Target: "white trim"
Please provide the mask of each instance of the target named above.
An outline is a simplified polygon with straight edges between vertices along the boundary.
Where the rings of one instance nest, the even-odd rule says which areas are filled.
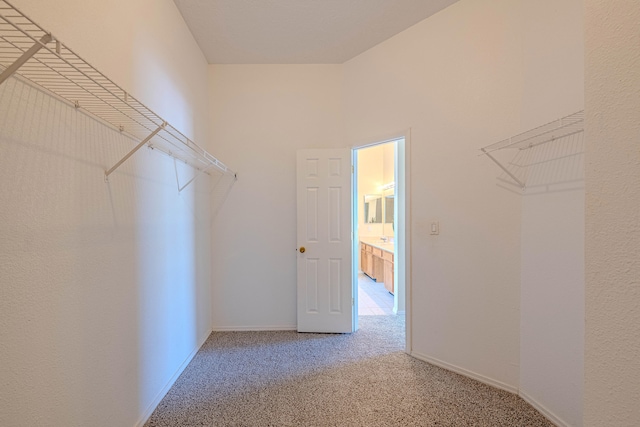
[[[261,326],[213,326],[213,332],[222,332],[245,331],[297,331],[297,325],[290,325],[270,326],[266,326],[261,325]]]
[[[404,237],[403,252],[399,253],[400,262],[404,264],[404,280],[405,306],[403,311],[405,315],[405,351],[410,354],[413,350],[413,329],[412,312],[413,314],[412,293],[412,250],[411,225],[412,221],[411,216],[412,211],[411,206],[412,197],[411,192],[411,127],[403,132],[404,143],[402,147],[404,150],[404,162],[401,166],[404,170],[404,177],[397,176],[400,184],[396,183],[400,191],[404,190],[403,210],[397,213],[404,214],[404,219],[403,223],[404,231]],[[401,225],[397,228],[401,231]]]
[[[404,288],[405,310],[399,312],[405,313],[405,352],[411,354],[413,346],[412,343],[412,321],[411,317],[412,309],[412,288],[411,284],[412,270],[411,229],[411,127],[403,130],[388,134],[381,137],[371,137],[351,145],[352,151],[399,140],[404,139],[404,145],[400,151],[405,153],[402,160],[402,166],[404,170],[404,177],[395,180],[396,190],[400,191],[404,185],[404,225],[404,236],[403,253],[399,253],[398,257],[404,264]],[[400,165],[400,155],[396,159],[396,164]],[[400,225],[396,233],[400,236]],[[355,235],[354,237],[354,247],[355,245]],[[354,227],[354,234],[356,230]]]
[[[138,421],[135,425],[137,427],[143,427],[155,410],[159,404],[174,384],[178,378],[186,368],[212,333],[210,329],[199,342],[195,349],[191,352],[165,385],[158,393],[154,399],[143,413]]]
[[[518,394],[524,400],[530,405],[544,416],[551,422],[558,427],[570,427],[571,425],[565,422],[542,404],[538,402],[532,397],[523,391],[521,389]]]
[[[416,352],[412,352],[411,356],[437,366],[476,380],[491,386],[518,395],[518,388],[502,382],[468,370],[448,363],[432,357]]]
[[[359,281],[358,276],[360,268],[360,253],[359,232],[359,222],[358,218],[360,214],[357,199],[358,195],[358,150],[351,147],[352,174],[351,179],[351,222],[352,258],[351,267],[352,289],[352,332],[356,332],[359,328]]]
[[[351,148],[355,150],[360,149],[395,141],[402,138],[410,138],[411,127],[403,130],[391,133],[381,136],[362,139],[358,142],[351,145]]]

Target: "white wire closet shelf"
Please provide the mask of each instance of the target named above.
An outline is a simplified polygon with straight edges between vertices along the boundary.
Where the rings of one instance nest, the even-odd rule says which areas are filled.
[[[584,130],[584,111],[580,111],[551,122],[490,145],[481,148],[482,154],[487,156],[505,172],[509,178],[522,188],[526,188],[526,183],[522,178],[517,176],[508,166],[496,159],[492,153],[501,150],[515,150],[520,151],[527,150],[580,133]]]
[[[193,167],[198,173],[216,170],[224,175],[236,175],[229,168],[112,81],[48,32],[18,10],[5,0],[0,0],[0,85],[15,74],[40,87],[140,142],[118,162],[104,172],[106,178],[139,149],[146,145],[159,150]],[[194,178],[179,189],[180,190],[192,182]]]

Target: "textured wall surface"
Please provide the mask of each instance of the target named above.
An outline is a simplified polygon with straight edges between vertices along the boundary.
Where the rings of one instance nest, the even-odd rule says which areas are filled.
[[[582,426],[584,330],[584,187],[578,188],[526,194],[523,199],[522,232],[522,266],[520,360],[520,394],[542,406],[549,416],[563,425]]]
[[[209,65],[212,138],[216,152],[237,170],[239,178],[213,225],[213,242],[219,249],[212,258],[213,278],[214,328],[251,329],[296,328],[296,149],[341,147],[340,65]]]
[[[466,371],[499,385],[516,391],[520,377],[520,253],[522,197],[496,185],[497,168],[486,158],[478,158],[478,148],[582,108],[581,2],[574,0],[558,6],[556,2],[461,1],[341,66],[293,66],[213,65],[210,69],[213,135],[222,156],[238,166],[240,178],[216,220],[213,240],[226,250],[214,257],[214,325],[225,328],[295,327],[295,254],[294,155],[299,147],[357,146],[411,128],[412,146],[412,218],[414,314],[414,351]],[[582,241],[577,220],[567,243],[571,265],[561,264],[556,271],[567,286],[550,316],[545,317],[547,294],[531,304],[524,320],[536,336],[531,345],[545,344],[546,355],[559,358],[555,370],[581,353],[580,341],[554,348],[555,336],[545,336],[545,327],[571,319],[559,335],[581,336],[580,296],[570,293],[580,282],[579,260]],[[556,389],[553,411],[566,418],[579,417],[580,372],[574,368],[567,376],[535,386],[536,397]],[[542,243],[530,246],[537,256],[531,268],[544,268],[544,250],[559,237],[549,228]],[[531,212],[548,207],[562,213],[566,205],[552,197],[532,208]],[[542,368],[536,361],[528,365],[527,379],[536,378]],[[441,235],[430,236],[430,221],[440,219]],[[580,193],[572,201],[570,214],[580,215]],[[545,225],[536,221],[529,229],[535,236]],[[544,276],[545,286],[553,287],[555,282]],[[533,291],[540,281],[530,280]],[[569,27],[564,24],[567,19],[576,19]]]
[[[584,133],[567,137],[519,152],[511,161],[524,166],[523,176],[527,176],[527,189],[522,198],[520,366],[520,394],[533,401],[560,425],[578,426],[582,424],[584,328]],[[544,0],[532,2],[524,0],[522,4],[524,86],[522,116],[523,131],[584,109],[584,41],[582,0]]]
[[[587,117],[586,126],[586,283],[585,392],[584,408],[586,426],[640,426],[640,298],[640,24],[640,3],[633,0],[612,2],[604,0],[585,0],[585,100]]]
[[[0,426],[134,426],[154,404],[159,394],[209,332],[211,325],[210,283],[210,207],[206,179],[178,194],[171,158],[143,148],[104,181],[104,172],[136,145],[118,132],[93,120],[68,105],[12,78],[0,87],[0,259]],[[196,140],[206,139],[206,64],[172,1],[65,1],[14,0],[15,5],[147,105]]]
[[[522,88],[522,27],[519,3],[510,1],[461,1],[344,64],[343,96],[347,145],[370,143],[401,130],[411,128],[411,194],[412,288],[412,312],[413,349],[416,355],[449,364],[506,388],[517,389],[519,356],[520,196],[496,187],[496,167],[486,158],[478,157],[478,148],[514,133],[519,126]],[[440,222],[440,235],[430,235],[430,223],[436,220]]]

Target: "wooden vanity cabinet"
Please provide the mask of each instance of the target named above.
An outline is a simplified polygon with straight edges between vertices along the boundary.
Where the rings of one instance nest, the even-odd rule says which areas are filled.
[[[373,270],[372,247],[361,242],[361,250],[360,263],[362,272],[375,280]]]
[[[385,287],[390,293],[394,294],[394,280],[393,276],[394,262],[393,253],[362,242],[360,242],[360,265],[362,272],[377,282],[383,282]]]
[[[394,294],[394,254],[389,252],[384,251],[383,254],[384,271],[384,275],[383,279],[385,288],[391,293]]]
[[[361,268],[362,272],[371,278],[377,281],[374,271],[373,248],[372,246],[366,244],[361,242]]]

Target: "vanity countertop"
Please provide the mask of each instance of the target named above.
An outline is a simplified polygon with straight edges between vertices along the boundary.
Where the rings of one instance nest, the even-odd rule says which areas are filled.
[[[385,242],[381,241],[379,237],[360,237],[360,242],[364,243],[385,251],[393,253],[394,251],[394,242]]]

